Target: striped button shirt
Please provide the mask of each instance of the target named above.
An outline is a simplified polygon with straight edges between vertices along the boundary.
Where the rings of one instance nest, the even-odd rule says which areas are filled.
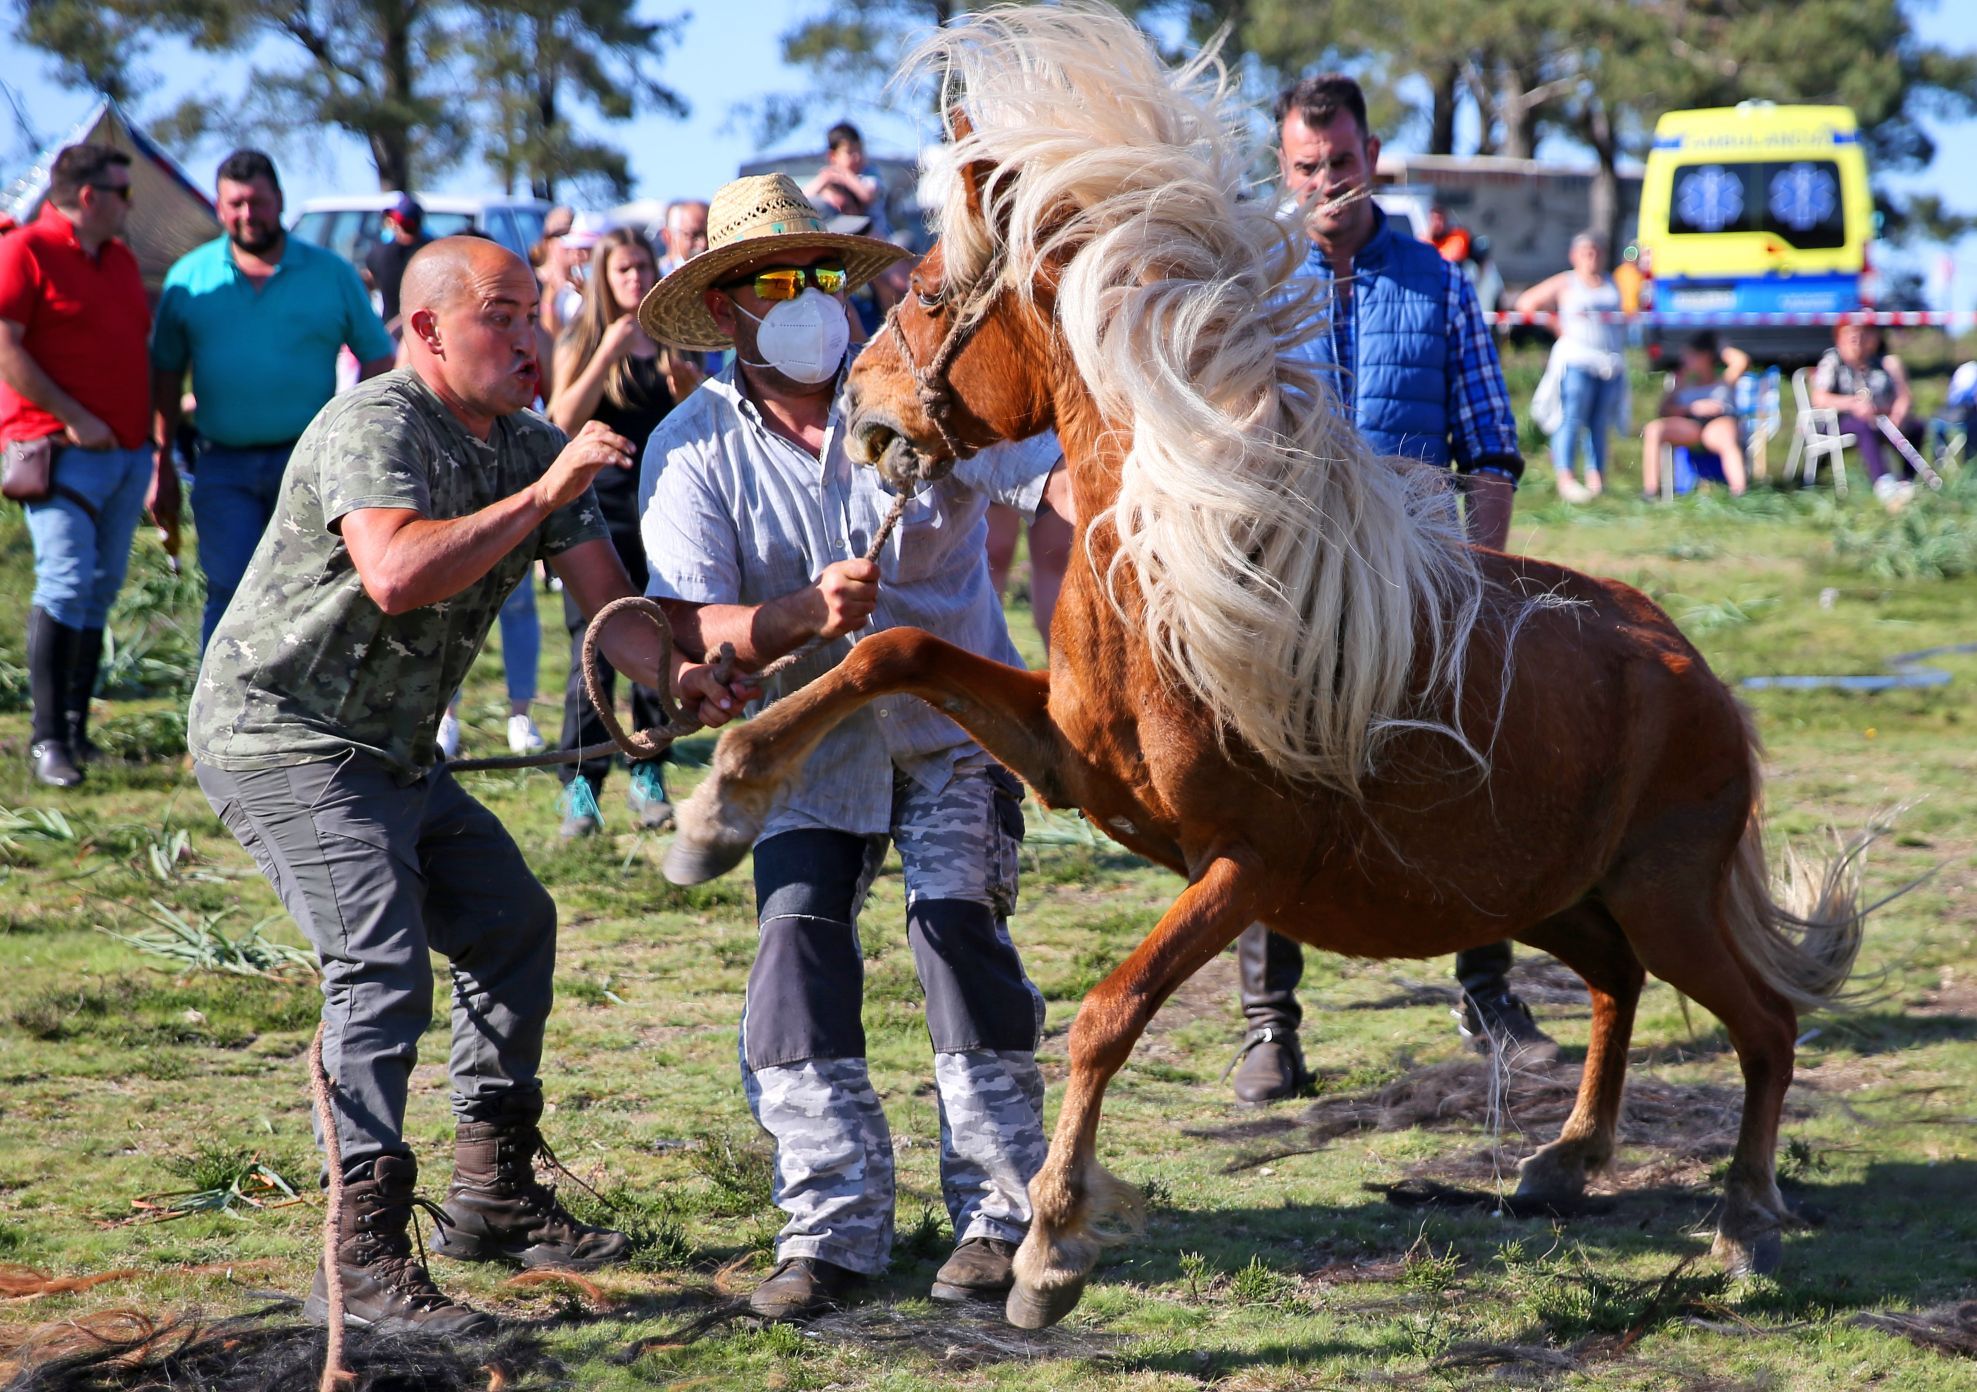
[[[738,389],[733,365],[707,381],[660,425],[646,445],[640,481],[640,515],[652,596],[698,604],[759,605],[801,589],[833,562],[862,557],[893,502],[874,469],[855,467],[845,455],[841,400],[833,402],[820,459],[767,428],[757,407]],[[878,603],[866,629],[820,648],[772,681],[763,694],[764,704],[797,689],[841,662],[855,640],[890,627],[917,627],[990,659],[1021,667],[985,564],[986,510],[995,501],[1035,514],[1049,470],[1062,455],[1054,434],[984,450],[915,496],[880,558]],[[773,809],[763,835],[806,827],[876,835],[890,830],[895,768],[935,794],[978,748],[962,728],[916,697],[900,695],[869,703],[828,735]]]

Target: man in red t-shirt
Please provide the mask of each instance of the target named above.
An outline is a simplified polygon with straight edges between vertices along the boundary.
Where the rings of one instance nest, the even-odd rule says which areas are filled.
[[[130,156],[107,145],[81,144],[63,148],[51,167],[49,192],[38,219],[0,239],[0,443],[10,452],[46,440],[54,445],[52,493],[25,506],[36,566],[27,644],[33,719],[30,753],[37,781],[55,787],[74,787],[94,749],[87,737],[87,715],[101,659],[104,621],[126,573],[131,541],[151,494],[160,523],[177,520],[177,481],[167,461],[154,479],[147,343],[150,313],[136,258],[119,239],[131,204]]]

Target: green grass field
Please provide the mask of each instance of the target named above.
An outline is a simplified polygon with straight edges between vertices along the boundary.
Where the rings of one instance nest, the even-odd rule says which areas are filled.
[[[1475,1101],[1483,1079],[1450,1028],[1448,963],[1311,958],[1303,994],[1319,1097],[1261,1113],[1235,1106],[1220,1078],[1239,1034],[1232,956],[1217,959],[1166,1006],[1108,1097],[1101,1157],[1150,1195],[1147,1231],[1109,1256],[1069,1322],[1034,1336],[931,1304],[925,1290],[950,1241],[935,1171],[937,1120],[895,860],[865,915],[866,1024],[900,1162],[899,1252],[868,1304],[802,1331],[710,1318],[765,1271],[778,1217],[767,1201],[767,1156],[739,1093],[734,1034],[754,936],[746,874],[680,891],[657,873],[661,839],[633,834],[616,773],[604,799],[608,836],[565,846],[549,774],[471,775],[470,788],[503,816],[562,909],[561,957],[546,1068],[549,1137],[568,1166],[613,1200],[640,1240],[638,1260],[583,1289],[507,1286],[502,1271],[437,1263],[444,1285],[532,1329],[551,1359],[525,1386],[734,1388],[1299,1388],[1347,1385],[1776,1389],[1977,1387],[1977,1364],[1855,1322],[1868,1311],[1918,1312],[1977,1297],[1977,749],[1977,655],[1949,655],[1949,685],[1877,695],[1765,692],[1750,696],[1765,738],[1774,849],[1907,805],[1868,865],[1871,891],[1932,876],[1875,916],[1862,963],[1880,994],[1857,1012],[1809,1018],[1780,1153],[1790,1193],[1821,1221],[1789,1236],[1779,1277],[1726,1283],[1707,1262],[1708,1233],[1742,1088],[1722,1028],[1651,982],[1634,1039],[1631,1103],[1603,1211],[1556,1221],[1399,1206],[1369,1187],[1420,1177],[1487,1190],[1553,1132],[1586,1044],[1589,1011],[1573,976],[1521,951],[1518,981],[1566,1052],[1558,1071],[1510,1079],[1507,1120],[1492,1131]],[[303,1059],[316,1014],[315,985],[186,965],[130,941],[145,934],[254,951],[301,941],[260,876],[206,807],[182,759],[182,712],[198,598],[143,541],[121,612],[99,739],[127,758],[65,795],[29,783],[21,644],[31,565],[19,512],[0,511],[0,1215],[0,1262],[72,1277],[136,1269],[92,1290],[0,1303],[0,1380],[28,1331],[108,1308],[230,1315],[306,1289],[319,1231]],[[1537,443],[1513,536],[1516,547],[1640,585],[1680,619],[1721,675],[1878,672],[1890,654],[1977,640],[1977,476],[1890,518],[1866,499],[1770,490],[1651,506],[1632,501],[1639,446],[1620,445],[1613,497],[1584,509],[1557,503]],[[1016,937],[1050,1004],[1046,1070],[1062,1082],[1065,1032],[1081,996],[1154,922],[1178,884],[1062,817],[1033,822]],[[428,1037],[407,1124],[437,1199],[448,1171],[443,1037]],[[500,660],[491,647],[467,691],[468,753],[503,752]],[[562,688],[561,603],[544,596],[544,693]],[[696,779],[712,744],[684,744],[675,796]],[[1038,645],[1019,592],[1010,626],[1033,658]],[[1521,405],[1537,367],[1520,357],[1510,371]]]

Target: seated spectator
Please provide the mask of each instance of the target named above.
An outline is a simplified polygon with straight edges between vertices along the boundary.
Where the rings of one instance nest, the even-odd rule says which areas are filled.
[[[1950,459],[1953,453],[1967,448],[1967,442],[1973,423],[1977,423],[1977,361],[1967,361],[1959,366],[1952,374],[1945,406],[1941,414],[1931,419],[1928,427],[1929,453],[1939,464]]]
[[[892,235],[886,211],[884,185],[876,173],[868,171],[861,132],[849,122],[840,122],[827,132],[827,153],[824,165],[803,190],[825,214],[870,218],[864,234],[890,240]]]
[[[1883,435],[1877,421],[1884,418],[1892,429],[1913,440],[1917,428],[1909,383],[1900,357],[1883,351],[1879,327],[1869,323],[1845,322],[1835,325],[1835,346],[1822,356],[1816,368],[1810,393],[1812,407],[1838,411],[1840,430],[1852,434],[1877,500],[1891,507],[1899,507],[1913,495],[1913,482],[1904,477],[1908,468]]]
[[[1694,337],[1684,346],[1655,418],[1643,430],[1642,492],[1647,500],[1658,498],[1663,445],[1699,448],[1720,458],[1724,479],[1732,497],[1744,494],[1747,476],[1742,429],[1735,408],[1735,382],[1749,369],[1749,356],[1738,349],[1720,344],[1715,333],[1706,331]]]

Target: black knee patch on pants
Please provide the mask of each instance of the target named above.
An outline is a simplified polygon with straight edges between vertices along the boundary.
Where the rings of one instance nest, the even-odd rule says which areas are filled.
[[[1023,975],[1018,955],[998,929],[998,920],[990,907],[962,899],[918,901],[908,911],[908,932],[918,974],[925,991],[927,1025],[935,1052],[955,1052],[980,1048],[1033,1052],[1038,1042],[1037,997]]]
[[[756,847],[755,867],[760,923],[758,950],[747,984],[744,1056],[750,1069],[785,1065],[813,1058],[863,1057],[866,1047],[861,1015],[863,964],[852,919],[867,882],[868,839],[841,832],[802,830],[773,836]]]

